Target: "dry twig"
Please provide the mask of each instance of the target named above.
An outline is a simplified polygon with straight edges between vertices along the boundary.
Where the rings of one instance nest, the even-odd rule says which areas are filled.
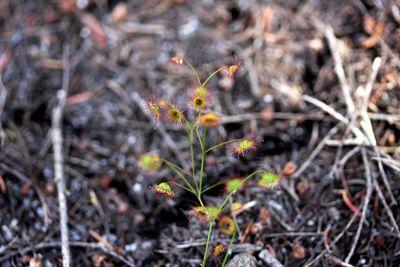
[[[66,184],[63,167],[63,144],[62,125],[63,111],[69,86],[70,73],[69,60],[69,48],[65,46],[63,56],[64,67],[62,88],[57,92],[58,104],[53,110],[52,115],[52,139],[54,154],[54,164],[55,180],[57,187],[60,219],[61,239],[61,245],[63,261],[63,267],[70,267],[71,263],[71,257],[69,245],[68,219],[66,193]]]
[[[364,223],[366,218],[368,207],[372,193],[373,188],[372,187],[372,179],[370,167],[367,156],[366,149],[362,147],[361,151],[362,157],[365,167],[366,185],[366,189],[367,189],[363,205],[361,218],[354,238],[349,252],[345,260],[346,263],[350,263],[349,262],[354,253],[356,247],[363,228]]]
[[[328,41],[329,47],[333,57],[335,65],[335,70],[341,85],[342,93],[346,104],[348,117],[352,117],[353,113],[354,113],[355,109],[354,103],[351,96],[351,88],[347,79],[344,71],[343,64],[339,51],[336,37],[335,36],[333,30],[331,26],[326,26],[325,35]]]
[[[0,146],[4,145],[5,140],[6,136],[1,123],[1,120],[5,104],[7,95],[7,91],[2,81],[2,77],[1,70],[0,71]]]
[[[69,243],[70,246],[77,247],[89,248],[94,249],[98,249],[122,262],[131,267],[135,267],[135,264],[125,258],[119,254],[111,250],[110,250],[100,243],[75,242],[74,241]],[[47,243],[41,243],[12,252],[0,258],[0,262],[3,262],[8,259],[17,255],[24,255],[30,252],[43,249],[57,247],[61,245],[61,242],[51,242]]]

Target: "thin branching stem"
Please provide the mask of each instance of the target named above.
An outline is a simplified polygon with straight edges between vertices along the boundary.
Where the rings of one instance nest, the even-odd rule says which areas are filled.
[[[231,140],[215,145],[209,148],[204,152],[207,153],[219,147],[235,142],[239,140],[240,139],[234,139],[232,140]]]
[[[199,185],[198,187],[199,189],[200,194],[202,189],[203,183],[204,173],[205,157],[206,153],[205,152],[206,132],[207,128],[206,126],[203,126],[202,135],[201,156],[201,161],[200,172]]]
[[[164,161],[168,166],[172,166],[174,167],[180,171],[190,176],[190,173],[177,165],[163,158],[162,161]]]
[[[196,195],[197,195],[197,189],[196,191],[193,187],[183,174],[176,168],[180,168],[179,167],[172,163],[164,160],[164,161],[179,177],[184,181],[188,188],[190,188],[190,192],[191,192]]]
[[[202,191],[201,193],[203,194],[208,191],[214,188],[219,185],[223,184],[225,181],[221,180],[223,181],[220,181],[208,187],[203,190]]]
[[[228,258],[229,254],[229,251],[231,248],[235,239],[237,231],[237,227],[238,227],[236,224],[235,229],[230,240],[229,244],[224,257],[223,261],[221,265],[221,267],[224,267]]]
[[[187,191],[192,192],[191,189],[185,186],[180,184],[173,181],[169,182]]]
[[[225,198],[219,209],[220,213],[221,212],[225,209],[225,205],[228,201],[231,196],[236,193],[237,190],[233,190],[235,191],[231,191]],[[251,178],[256,175],[260,173],[264,172],[264,170],[256,170],[256,171],[249,175],[244,179],[243,180],[243,184]]]
[[[227,68],[226,67],[227,66],[222,67],[213,72],[212,74],[208,76],[208,77],[201,85],[201,86],[205,86],[210,79],[218,73],[223,70]]]
[[[186,119],[185,120],[185,126],[189,140],[190,149],[191,159],[191,163],[192,171],[191,176],[195,185],[196,189],[196,194],[199,195],[199,190],[196,178],[195,168],[194,153],[194,152],[193,133],[194,129],[193,125]]]
[[[205,267],[206,265],[206,263],[208,255],[209,246],[211,238],[212,231],[214,223],[214,220],[212,220],[211,222],[210,220],[209,227],[206,242],[205,251],[204,249],[204,254],[201,267]]]
[[[199,75],[197,71],[193,66],[186,58],[182,57],[183,61],[188,65],[196,77],[199,84],[199,85],[203,86],[202,85]]]

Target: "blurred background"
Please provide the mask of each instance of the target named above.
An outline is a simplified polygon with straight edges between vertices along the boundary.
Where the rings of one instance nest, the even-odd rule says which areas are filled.
[[[399,266],[400,260],[399,207],[400,110],[399,71],[400,3],[396,1],[374,0],[341,0],[277,1],[240,0],[224,1],[202,0],[82,0],[22,1],[0,0],[0,109],[1,120],[0,175],[0,266],[26,266],[37,262],[46,266],[60,266],[61,260],[57,194],[54,176],[51,136],[51,111],[57,104],[57,92],[68,79],[69,84],[62,125],[70,236],[74,266],[124,266],[129,262],[138,266],[199,266],[205,227],[191,221],[186,212],[195,201],[187,194],[179,191],[174,200],[165,200],[154,195],[149,186],[172,176],[165,166],[158,172],[145,172],[137,164],[142,153],[155,152],[177,160],[189,158],[187,141],[182,130],[163,123],[156,130],[145,108],[145,101],[153,96],[177,103],[186,109],[188,92],[196,81],[188,67],[172,65],[169,58],[175,55],[184,56],[196,67],[203,78],[220,66],[239,63],[241,68],[235,78],[216,76],[209,84],[214,104],[213,110],[222,117],[222,124],[211,132],[211,141],[220,141],[253,133],[263,139],[254,155],[242,160],[232,158],[227,151],[221,150],[207,157],[209,182],[244,174],[261,167],[284,176],[282,189],[271,192],[250,187],[237,195],[237,201],[254,205],[237,218],[242,238],[235,241],[234,254],[248,252],[261,267],[266,265],[259,251],[267,248],[284,266],[331,266],[343,264],[353,243],[357,245],[347,264],[362,266]],[[346,87],[356,111],[368,109],[369,130],[357,123],[357,116],[350,117]],[[361,141],[353,136],[354,126],[371,140],[371,129],[376,142],[374,149],[367,145],[368,164],[363,158],[365,147]],[[206,195],[210,201],[221,195],[222,188],[217,188]],[[356,240],[360,217],[364,217],[361,231]],[[367,94],[367,106],[360,104]],[[365,178],[367,168],[372,176]]]

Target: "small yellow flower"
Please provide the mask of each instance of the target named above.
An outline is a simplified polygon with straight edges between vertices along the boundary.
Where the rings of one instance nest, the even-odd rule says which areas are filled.
[[[226,251],[227,247],[228,246],[224,243],[220,241],[218,241],[216,245],[211,249],[211,256],[214,258],[218,258]]]
[[[200,117],[200,124],[201,124],[208,127],[215,126],[219,124],[221,120],[220,119],[218,116],[212,113],[208,113],[203,115]]]
[[[234,233],[236,228],[234,220],[231,217],[227,216],[222,216],[220,220],[219,219],[218,227],[219,231],[225,234],[226,235],[230,236]]]
[[[147,102],[147,106],[150,111],[153,118],[155,122],[155,123],[160,119],[161,115],[161,111],[160,107],[156,102],[152,100],[148,100]]]
[[[270,188],[268,189],[274,188],[279,185],[280,179],[281,178],[277,175],[272,173],[266,172],[264,172],[258,182],[258,185],[263,188]]]
[[[171,188],[167,182],[162,182],[157,185],[153,185],[152,188],[155,192],[159,194],[170,198],[174,197],[174,193]]]
[[[206,106],[207,103],[205,98],[201,96],[195,96],[192,100],[192,105],[195,110],[203,110],[207,107]]]
[[[182,124],[182,123],[184,119],[184,115],[183,111],[182,111],[176,107],[171,105],[172,106],[168,107],[167,114],[167,116],[169,120],[172,124]]]

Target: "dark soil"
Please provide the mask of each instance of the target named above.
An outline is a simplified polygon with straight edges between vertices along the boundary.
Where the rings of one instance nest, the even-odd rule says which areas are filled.
[[[157,173],[144,172],[138,165],[138,155],[154,150],[168,158],[178,158],[137,101],[154,95],[161,99],[175,100],[185,108],[187,93],[195,81],[188,68],[172,65],[168,59],[176,54],[185,56],[197,67],[203,77],[222,65],[239,61],[242,68],[233,81],[219,76],[210,81],[215,109],[227,122],[210,131],[210,144],[252,133],[260,138],[258,150],[244,159],[235,159],[223,148],[208,157],[207,183],[211,184],[221,179],[247,174],[260,167],[282,175],[282,184],[277,190],[262,190],[253,183],[235,195],[235,201],[246,203],[254,200],[256,204],[237,217],[239,228],[245,238],[235,240],[234,253],[248,251],[257,257],[259,266],[266,266],[258,252],[268,248],[284,266],[304,266],[324,252],[311,266],[344,266],[360,227],[360,235],[348,263],[354,266],[400,266],[400,236],[398,227],[400,220],[400,58],[400,4],[395,1],[304,1],[286,0],[282,1],[136,0],[87,0],[19,1],[1,0],[0,5],[0,72],[1,84],[0,110],[2,130],[0,153],[0,266],[27,266],[36,258],[45,266],[61,266],[59,217],[51,137],[51,113],[57,102],[57,92],[62,86],[64,66],[63,53],[69,52],[70,84],[63,118],[64,152],[71,248],[74,266],[125,266],[121,259],[99,249],[79,244],[105,244],[118,255],[138,266],[199,266],[207,227],[188,216],[188,210],[197,202],[192,196],[177,189],[175,199],[169,200],[156,196],[148,186],[174,176],[165,166]],[[359,114],[365,87],[371,77],[372,63],[377,56],[382,59],[368,104],[368,110],[377,144],[354,142],[354,127],[365,133]],[[355,116],[349,117],[325,27],[332,27],[356,109]],[[183,130],[164,123],[182,160],[191,160]],[[351,122],[344,123],[307,100],[307,96],[322,101]],[[223,195],[223,187],[207,192],[206,202],[213,203]],[[290,175],[282,171],[289,161],[299,171]],[[126,3],[127,15],[114,13]],[[337,132],[325,138],[336,125]],[[368,186],[373,192],[367,200]],[[355,153],[346,161],[349,152]],[[312,155],[321,143],[321,149]],[[349,200],[346,205],[343,193]]]

